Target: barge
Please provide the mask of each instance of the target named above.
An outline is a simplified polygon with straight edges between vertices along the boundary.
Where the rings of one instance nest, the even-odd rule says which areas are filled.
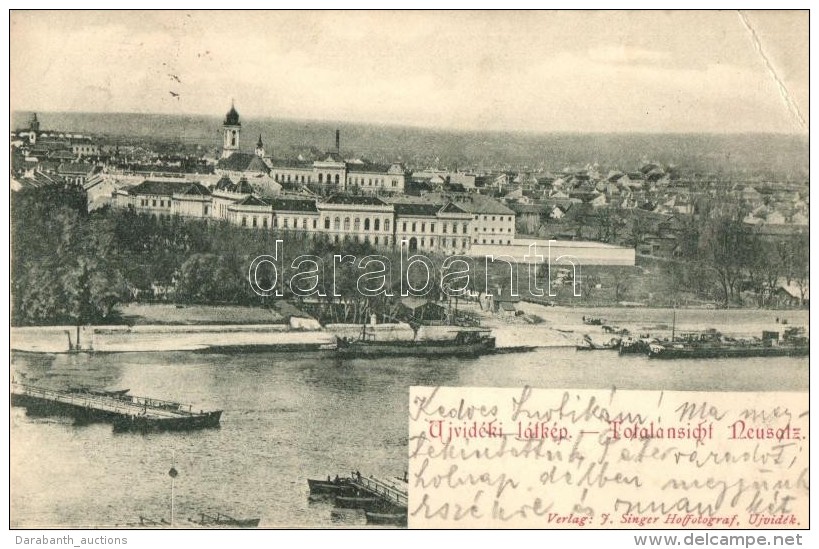
[[[359,339],[340,338],[337,340],[336,355],[341,357],[360,358],[391,357],[407,356],[418,357],[433,357],[456,356],[469,357],[489,354],[495,351],[496,341],[489,329],[468,329],[458,330],[453,339],[380,341],[372,338],[366,331],[365,326]]]
[[[804,329],[796,328],[788,328],[780,340],[778,332],[764,331],[761,339],[755,338],[749,340],[723,337],[717,330],[710,330],[700,333],[688,334],[677,340],[670,342],[649,344],[648,358],[657,359],[681,359],[688,358],[703,359],[726,358],[777,357],[792,357],[809,356],[809,339],[805,335]]]

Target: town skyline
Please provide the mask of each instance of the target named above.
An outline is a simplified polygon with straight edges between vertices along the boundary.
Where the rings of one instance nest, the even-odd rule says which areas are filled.
[[[17,12],[11,15],[11,110],[47,112],[122,112],[198,115],[219,113],[232,97],[244,117],[316,120],[460,130],[515,131],[541,133],[807,133],[807,12],[505,12],[489,14],[485,12],[321,12],[276,13],[192,12]]]

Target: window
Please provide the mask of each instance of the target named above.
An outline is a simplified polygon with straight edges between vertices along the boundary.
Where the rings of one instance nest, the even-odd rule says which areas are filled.
[[[302,221],[302,229],[305,230],[308,228],[307,222],[307,218],[303,218]]]
[[[435,239],[431,237],[430,240],[429,244],[431,248],[434,248],[435,244]]]
[[[384,229],[385,231],[389,231],[390,229],[390,220],[388,219],[387,218],[384,222]],[[389,240],[386,242],[389,243]]]
[[[209,208],[208,206],[204,206],[204,214],[206,217],[209,213]]]
[[[492,221],[495,221],[495,216],[492,216]]]
[[[341,226],[340,223],[340,219],[339,217],[335,217],[334,220],[334,229],[336,230],[340,230]]]
[[[426,223],[422,223],[421,226],[421,232],[425,232],[426,228]]]
[[[482,242],[484,244],[486,244],[486,239],[483,239]]]
[[[340,176],[341,175],[337,174],[335,176],[335,183],[338,184],[340,180]]]
[[[380,219],[375,219],[374,222],[374,229],[375,231],[379,231],[380,229]]]
[[[407,230],[407,222],[403,222],[402,227],[403,232],[406,232]]]
[[[379,238],[380,237],[376,236],[374,238],[374,244],[377,245],[379,244]]]
[[[319,173],[318,177],[318,181],[319,183],[323,183],[323,174]]]
[[[283,220],[283,227],[284,229],[288,229],[289,227],[289,218],[285,217]]]
[[[152,202],[152,206],[155,207],[156,207],[156,203],[157,203],[156,199],[153,199]]]
[[[344,222],[344,229],[345,231],[349,231],[350,229],[350,219],[349,217],[345,217]]]
[[[340,236],[336,235],[334,237],[334,242],[337,243],[339,242],[339,237]]]
[[[262,227],[266,229],[268,226],[268,222],[266,216],[262,221]]]
[[[392,181],[392,187],[396,187],[397,185],[397,181],[398,180],[394,179]]]
[[[364,221],[364,229],[365,231],[369,231],[370,229],[370,220],[371,219],[367,218]]]
[[[430,232],[435,233],[435,225],[436,224],[432,223],[430,228]]]
[[[276,228],[278,227],[278,217],[274,217],[273,220],[273,227]]]
[[[493,238],[491,241],[491,244],[494,244],[495,242]]]
[[[255,216],[253,216],[252,221],[252,227],[257,227],[257,217]]]
[[[360,229],[360,224],[361,226],[360,219],[361,218],[355,218],[354,221],[354,231],[358,232]]]
[[[425,239],[423,238],[421,238],[420,242],[420,246],[422,249],[425,245]]]
[[[246,216],[242,216],[241,222],[241,226],[245,227],[247,224],[247,220]]]
[[[417,228],[417,226],[416,222],[413,222],[412,225],[412,231],[413,233],[416,232]]]
[[[313,220],[312,227],[314,230],[317,229],[317,224],[318,220],[314,218]],[[327,221],[329,222],[329,220]],[[329,227],[329,223],[328,224]]]
[[[325,230],[329,230],[330,228],[330,219],[328,216],[324,221],[324,228]]]

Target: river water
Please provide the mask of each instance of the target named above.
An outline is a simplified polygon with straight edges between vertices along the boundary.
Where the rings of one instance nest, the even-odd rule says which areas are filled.
[[[137,522],[140,515],[156,520],[171,517],[171,465],[180,472],[173,482],[174,512],[178,525],[201,512],[221,512],[238,517],[262,517],[260,526],[363,527],[364,514],[356,511],[334,512],[330,501],[309,501],[306,479],[357,471],[378,476],[400,476],[407,468],[408,388],[413,385],[584,388],[744,391],[806,391],[808,387],[808,359],[800,358],[654,361],[642,356],[619,356],[611,351],[578,352],[571,348],[546,348],[527,353],[490,355],[474,359],[440,359],[338,360],[326,357],[278,353],[221,355],[178,352],[61,355],[14,353],[11,368],[16,379],[56,388],[81,386],[130,389],[133,394],[192,403],[196,408],[224,410],[221,428],[188,433],[114,434],[109,424],[78,426],[63,418],[32,418],[19,408],[11,409],[11,527],[82,526],[111,526]],[[753,322],[753,314],[734,312],[728,322]]]

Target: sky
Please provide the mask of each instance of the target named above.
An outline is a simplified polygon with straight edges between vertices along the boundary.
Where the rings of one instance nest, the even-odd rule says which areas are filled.
[[[767,132],[808,134],[808,12],[667,11],[345,12],[70,12],[13,11],[10,18],[10,100],[12,110],[35,111],[128,112],[224,115],[233,99],[242,117],[269,117],[420,126],[459,130],[494,130],[544,132]]]

